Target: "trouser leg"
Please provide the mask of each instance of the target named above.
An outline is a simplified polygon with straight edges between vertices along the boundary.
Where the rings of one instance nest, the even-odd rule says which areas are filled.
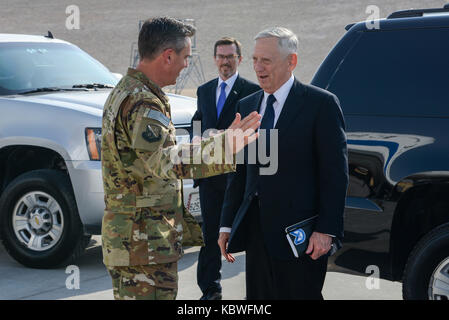
[[[304,300],[323,300],[322,292],[327,268],[327,256],[320,257],[318,260],[313,260],[307,255],[306,255],[297,260],[282,261],[272,260],[273,278],[273,291],[276,299],[289,300],[287,299]]]
[[[270,263],[270,259],[264,244],[262,232],[260,226],[259,212],[258,207],[257,200],[254,200],[247,213],[249,225],[248,232],[248,240],[245,259],[246,259],[246,296],[247,300],[264,300],[273,299],[273,287],[272,278],[273,276]]]
[[[177,293],[177,263],[160,264],[156,265],[136,266],[108,267],[108,271],[111,276],[113,289],[114,299],[119,300],[175,300]]]
[[[205,294],[210,291],[216,291],[221,292],[222,288],[220,283],[221,279],[221,271],[222,263],[221,252],[217,242],[219,234],[219,227],[223,193],[221,194],[214,190],[208,189],[201,185],[200,188],[200,198],[202,213],[202,229],[205,246],[200,248],[197,267],[197,282],[203,294]]]
[[[199,254],[197,272],[197,281],[200,288],[204,295],[208,290],[213,290],[221,292],[222,288],[220,283],[221,277],[220,269],[222,264],[221,261],[221,253],[218,245],[213,245],[207,246],[201,248]]]
[[[323,300],[322,289],[324,284],[327,267],[327,257],[323,256],[317,260],[312,260],[307,254],[302,258],[283,261],[273,259],[269,254],[265,246],[260,224],[258,201],[255,199],[248,210],[249,218],[248,240],[246,254],[246,274],[247,296],[247,300],[264,299],[290,299]]]

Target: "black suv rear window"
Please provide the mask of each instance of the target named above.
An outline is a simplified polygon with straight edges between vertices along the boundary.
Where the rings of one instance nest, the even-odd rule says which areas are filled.
[[[331,81],[328,90],[334,93],[339,97],[344,114],[356,114],[414,116],[449,116],[449,28],[438,29],[417,29],[369,32],[365,32],[351,51],[346,57]]]

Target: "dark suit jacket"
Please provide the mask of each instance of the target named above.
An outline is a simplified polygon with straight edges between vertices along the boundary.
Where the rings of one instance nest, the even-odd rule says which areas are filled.
[[[193,126],[193,121],[201,121],[201,135],[208,129],[227,129],[234,120],[236,111],[236,103],[241,99],[261,89],[257,84],[243,78],[239,75],[235,81],[228,96],[218,119],[217,120],[216,99],[216,92],[218,84],[218,78],[212,80],[200,86],[197,90],[197,110],[192,119],[192,128]],[[211,185],[222,186],[223,192],[226,185],[226,175],[223,175],[200,180],[203,181],[207,181],[211,182]],[[198,185],[199,180],[195,180],[195,186]]]
[[[286,238],[285,228],[314,215],[319,215],[315,231],[343,237],[343,215],[348,178],[346,137],[344,130],[344,120],[337,97],[329,92],[313,86],[303,84],[295,80],[275,127],[279,130],[278,157],[279,163],[277,173],[273,175],[259,175],[259,165],[242,164],[237,166],[237,172],[230,178],[227,186],[220,225],[222,227],[232,227],[227,251],[231,253],[245,250],[249,225],[245,215],[257,190],[260,206],[260,218],[263,238],[269,254],[276,259],[286,260],[295,259]],[[243,117],[260,108],[263,97],[263,90],[240,100],[236,107]]]

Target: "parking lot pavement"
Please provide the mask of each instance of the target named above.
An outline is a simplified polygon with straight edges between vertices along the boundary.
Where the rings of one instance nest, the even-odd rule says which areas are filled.
[[[63,39],[79,46],[108,67],[112,72],[125,73],[131,59],[131,47],[137,40],[139,20],[162,15],[195,19],[197,28],[196,51],[201,57],[205,79],[209,80],[217,76],[217,70],[212,58],[213,43],[222,36],[233,36],[242,43],[243,61],[238,70],[246,78],[257,82],[252,66],[251,56],[254,36],[260,31],[268,27],[277,25],[289,28],[298,34],[300,43],[299,64],[295,71],[295,75],[304,82],[309,82],[328,52],[345,33],[345,25],[358,21],[363,21],[371,15],[366,12],[368,6],[375,5],[379,10],[379,17],[384,18],[394,11],[415,8],[442,7],[446,1],[438,0],[375,0],[360,0],[356,1],[344,0],[295,0],[278,0],[275,7],[272,0],[239,0],[217,1],[190,0],[181,2],[161,0],[148,1],[144,0],[98,0],[94,1],[86,0],[66,1],[40,0],[37,6],[30,0],[3,0],[0,28],[2,33],[46,34],[49,29],[56,38]],[[67,28],[66,22],[70,15],[65,13],[69,4],[78,6],[80,14],[80,29]],[[186,88],[196,88],[195,76],[187,82]]]
[[[72,287],[76,284],[73,279],[75,273],[65,268],[46,270],[31,269],[24,267],[9,257],[4,248],[0,246],[0,300],[47,300],[62,299],[77,300],[81,299],[94,300],[113,300],[110,278],[102,262],[101,241],[99,236],[94,236],[86,252],[76,263],[80,274],[79,289],[67,289],[66,282]],[[366,288],[367,276],[351,275],[328,271],[323,292],[325,299],[334,300],[349,299],[365,299],[394,300],[401,299],[401,283],[380,280],[378,288],[370,290]],[[223,261],[222,276],[223,296],[224,300],[243,300],[245,295],[245,257],[244,253],[238,253],[234,265]],[[179,263],[179,290],[177,299],[184,300],[196,300],[202,295],[196,284],[196,265],[199,249],[193,247],[185,249],[185,254]]]

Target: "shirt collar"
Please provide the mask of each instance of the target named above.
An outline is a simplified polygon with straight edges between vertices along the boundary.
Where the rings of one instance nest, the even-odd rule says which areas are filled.
[[[290,78],[276,91],[273,94],[276,99],[277,100],[275,101],[279,103],[279,106],[283,106],[292,87],[294,82],[294,78],[293,73]],[[270,94],[266,92],[264,92],[264,100],[267,101],[267,99]]]
[[[236,71],[236,73],[225,81],[221,79],[220,75],[218,78],[218,87],[220,87],[221,83],[224,82],[225,82],[228,88],[231,89],[233,86],[238,76],[238,71]]]
[[[164,92],[162,90],[157,84],[152,81],[142,72],[132,68],[128,68],[127,75],[131,77],[136,79],[141,82],[150,89],[153,93],[157,95],[157,97],[166,103],[168,103],[168,99]]]

